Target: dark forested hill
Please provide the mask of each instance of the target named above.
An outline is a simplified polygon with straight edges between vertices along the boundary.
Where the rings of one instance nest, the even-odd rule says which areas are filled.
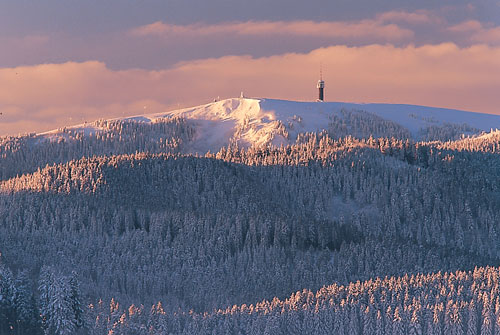
[[[154,140],[139,138],[134,130],[125,142],[102,142],[101,137],[77,137],[57,143],[48,142],[38,147],[22,144],[29,139],[4,139],[0,187],[0,334],[20,333],[163,334],[175,333],[310,334],[344,333],[363,334],[497,334],[500,330],[500,301],[498,295],[500,256],[500,171],[497,133],[445,142],[416,142],[403,138],[345,137],[333,140],[326,132],[301,134],[294,145],[241,148],[234,144],[203,156],[181,154],[176,145],[159,148]],[[162,125],[159,132],[180,145],[192,136],[179,118]],[[139,152],[131,151],[135,144],[142,143]],[[113,143],[123,143],[110,152]],[[20,162],[31,163],[22,168]]]
[[[57,163],[63,163],[71,160],[95,156],[125,154],[132,154],[138,152],[149,152],[153,153],[178,152],[182,151],[183,144],[192,140],[194,129],[182,118],[160,118],[154,122],[148,123],[123,120],[102,120],[94,122],[83,128],[64,128],[53,132],[42,134],[30,134],[14,137],[0,137],[0,179],[6,179],[27,173],[31,173],[40,168]]]

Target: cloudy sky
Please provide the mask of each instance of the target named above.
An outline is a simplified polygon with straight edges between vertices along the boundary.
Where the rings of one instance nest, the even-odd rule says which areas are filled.
[[[0,135],[49,130],[62,126],[103,118],[165,111],[174,108],[207,103],[217,96],[222,98],[238,96],[241,90],[248,96],[314,101],[319,68],[322,63],[328,101],[407,103],[500,114],[500,0],[454,1],[366,0],[107,0],[15,0],[0,0]]]

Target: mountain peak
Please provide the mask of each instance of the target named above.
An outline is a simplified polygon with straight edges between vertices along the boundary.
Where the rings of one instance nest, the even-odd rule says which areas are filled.
[[[147,114],[117,119],[113,121],[154,123],[175,117],[184,118],[195,130],[194,138],[187,147],[189,152],[205,153],[209,150],[213,152],[230,144],[236,144],[241,147],[288,144],[296,141],[298,134],[326,131],[334,138],[350,135],[357,137],[381,136],[388,137],[408,137],[418,140],[441,139],[452,139],[461,134],[474,134],[500,127],[500,115],[474,113],[457,110],[422,106],[398,104],[383,104],[375,103],[363,104],[339,102],[305,102],[260,98],[242,98],[225,99],[198,106],[154,114]],[[94,123],[72,127],[72,129],[88,134],[102,130]],[[53,131],[41,135],[57,136],[59,132]]]

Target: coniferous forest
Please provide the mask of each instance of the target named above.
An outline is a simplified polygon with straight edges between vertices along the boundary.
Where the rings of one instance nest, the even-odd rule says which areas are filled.
[[[34,134],[0,139],[0,334],[404,334],[500,335],[500,131],[480,134],[463,124],[423,129],[416,140],[406,129],[362,111],[345,111],[321,133],[302,133],[289,145],[244,148],[232,143],[216,152],[189,154],[189,145],[197,131],[183,118],[164,119],[150,124],[134,121],[97,121],[101,131],[91,134],[63,128],[58,140],[42,140]]]

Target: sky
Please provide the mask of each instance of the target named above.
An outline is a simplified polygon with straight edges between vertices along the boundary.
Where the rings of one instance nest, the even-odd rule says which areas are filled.
[[[500,115],[500,0],[455,1],[365,0],[129,0],[46,0],[42,1],[0,0],[0,135],[15,135],[28,132],[40,132],[97,119],[159,112],[208,103],[218,96],[222,98],[237,97],[242,90],[246,96],[311,101],[316,98],[316,83],[321,65],[326,83],[325,95],[328,101],[402,103],[459,109]]]

